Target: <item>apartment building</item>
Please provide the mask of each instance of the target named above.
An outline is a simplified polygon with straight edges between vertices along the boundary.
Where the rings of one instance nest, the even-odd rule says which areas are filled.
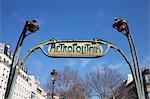
[[[47,99],[47,93],[41,88],[39,80],[33,75],[29,75],[29,77],[31,80],[31,84],[32,94],[31,99]]]
[[[17,77],[15,87],[13,94],[13,99],[31,99],[31,80],[28,76],[26,72],[25,72],[21,69],[20,68],[19,75]]]
[[[9,76],[10,68],[12,60],[13,54],[10,50],[10,45],[3,43],[0,42],[0,99],[4,99],[5,94],[8,80]],[[12,99],[31,99],[31,81],[27,74],[27,72],[26,68],[21,68],[19,72],[19,76],[18,74],[17,78],[14,90],[13,89],[13,94]],[[22,64],[18,64],[18,66],[20,65]],[[23,65],[22,67],[24,67]]]
[[[0,43],[0,99],[4,99],[6,89],[7,85],[7,81],[9,76],[10,68],[11,61],[12,55],[9,50],[10,46],[3,43]]]
[[[143,68],[142,71],[143,80],[144,84],[145,94],[146,99],[150,99],[150,66]]]
[[[117,94],[115,98],[116,99],[137,99],[137,94],[135,85],[133,81],[133,78],[131,74],[128,74],[128,79],[122,82],[122,83],[116,90]],[[144,86],[145,96],[146,99],[150,99],[150,66],[148,66],[146,67],[141,70],[142,72],[143,82]]]

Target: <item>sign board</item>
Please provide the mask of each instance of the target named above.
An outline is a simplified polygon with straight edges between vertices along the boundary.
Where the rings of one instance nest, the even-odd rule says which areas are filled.
[[[48,50],[48,54],[53,57],[75,57],[73,58],[82,57],[89,57],[87,58],[92,57],[98,57],[102,55],[103,51],[102,46],[99,45],[99,44],[92,41],[64,41],[62,42],[56,42],[49,45]]]

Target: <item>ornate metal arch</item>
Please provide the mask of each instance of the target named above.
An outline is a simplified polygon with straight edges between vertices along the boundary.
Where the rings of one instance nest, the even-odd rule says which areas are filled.
[[[119,52],[123,57],[129,66],[131,72],[133,76],[133,78],[135,82],[135,84],[137,88],[139,87],[138,84],[135,72],[134,71],[134,67],[132,67],[131,63],[126,55],[122,50],[123,49],[121,49],[115,45],[105,40],[99,39],[95,38],[97,39],[89,40],[76,40],[82,42],[88,42],[86,41],[90,42],[97,43],[101,45],[104,45],[106,47],[102,54],[99,56],[97,57],[102,57],[107,54],[107,53],[111,48]],[[44,54],[45,55],[49,57],[54,57],[50,55],[44,50],[44,46],[51,44],[57,43],[60,42],[66,42],[77,41],[75,40],[58,40],[54,38],[46,41],[44,41],[42,42],[37,45],[29,50],[26,55],[22,58],[22,63],[24,63],[31,53],[33,53],[35,50],[40,49],[41,49],[41,50]]]

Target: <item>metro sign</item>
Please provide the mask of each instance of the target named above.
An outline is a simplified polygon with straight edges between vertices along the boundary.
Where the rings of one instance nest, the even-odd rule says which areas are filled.
[[[56,40],[56,42],[49,45],[48,50],[48,54],[53,57],[75,57],[73,58],[84,57],[82,58],[86,57],[88,58],[91,57],[98,57],[102,55],[103,51],[102,46],[99,45],[99,44],[92,41],[69,41],[57,42]]]

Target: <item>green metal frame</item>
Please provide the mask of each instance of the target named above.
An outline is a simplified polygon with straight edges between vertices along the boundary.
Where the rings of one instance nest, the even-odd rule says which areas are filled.
[[[120,24],[118,25],[125,25],[125,30],[118,31],[121,32],[128,38],[128,40],[129,44],[131,53],[132,55],[133,65],[132,67],[131,63],[126,55],[120,48],[113,44],[107,41],[99,39],[89,40],[78,40],[76,41],[83,42],[93,42],[107,46],[106,47],[106,48],[100,56],[96,56],[99,57],[101,57],[107,54],[107,53],[111,48],[117,51],[121,54],[128,64],[130,69],[133,76],[133,77],[137,91],[138,97],[140,99],[145,99],[145,95],[143,82],[142,75],[140,68],[138,57],[136,49],[132,35],[129,31],[128,24],[125,20],[120,20],[123,24],[118,23]],[[18,74],[21,67],[22,66],[18,66],[17,68],[18,60],[22,46],[22,44],[26,36],[30,35],[32,33],[26,34],[27,31],[34,32],[38,30],[39,28],[39,27],[35,20],[31,21],[26,21],[25,27],[24,27],[23,31],[20,36],[13,56],[12,64],[9,76],[7,87],[5,95],[5,99],[11,99],[12,94],[14,85]],[[42,42],[28,51],[26,55],[22,58],[22,63],[24,63],[31,53],[33,53],[35,50],[40,49],[46,56],[56,58],[51,55],[50,55],[44,50],[44,46],[54,43],[61,42],[73,42],[77,40],[61,40],[52,39],[47,41]],[[116,22],[113,26],[113,27],[118,24]],[[95,57],[90,57],[93,58]],[[125,31],[125,34],[124,32]]]
[[[115,18],[114,21],[115,19],[115,23],[112,25],[113,27],[114,28],[123,34],[127,37],[131,53],[132,57],[133,64],[134,68],[135,77],[138,83],[137,84],[137,88],[136,86],[137,90],[138,98],[141,99],[145,99],[145,94],[143,80],[141,71],[140,67],[137,53],[133,37],[132,36],[132,35],[129,30],[128,23],[125,19]]]
[[[13,94],[14,86],[16,82],[16,78],[17,78],[16,72],[18,72],[17,68],[18,69],[17,65],[18,65],[19,56],[21,51],[23,42],[25,38],[26,37],[35,32],[39,29],[39,27],[36,21],[37,20],[33,20],[31,21],[26,21],[25,25],[21,34],[18,40],[13,56],[10,70],[8,81],[6,90],[5,95],[5,99],[12,99]],[[30,33],[27,33],[28,30]]]
[[[137,79],[136,74],[134,71],[134,67],[132,66],[130,61],[129,60],[127,56],[122,50],[123,49],[121,49],[115,45],[107,41],[100,39],[96,39],[92,40],[79,40],[82,42],[90,41],[93,42],[100,44],[102,44],[106,46],[105,52],[104,50],[103,53],[101,56],[101,57],[107,54],[107,53],[111,48],[119,52],[125,60],[129,66],[131,73],[132,73],[136,88],[137,88],[137,91],[139,94],[140,90],[139,92],[139,87]],[[49,57],[52,57],[47,53],[46,52],[44,49],[44,46],[55,43],[60,42],[64,42],[68,41],[66,42],[73,41],[75,40],[62,40],[50,39],[52,40],[45,41],[40,43],[34,47],[29,50],[26,55],[22,58],[22,62],[24,63],[26,61],[30,54],[34,52],[35,50],[40,49],[41,49],[41,50],[44,54],[45,55]]]

